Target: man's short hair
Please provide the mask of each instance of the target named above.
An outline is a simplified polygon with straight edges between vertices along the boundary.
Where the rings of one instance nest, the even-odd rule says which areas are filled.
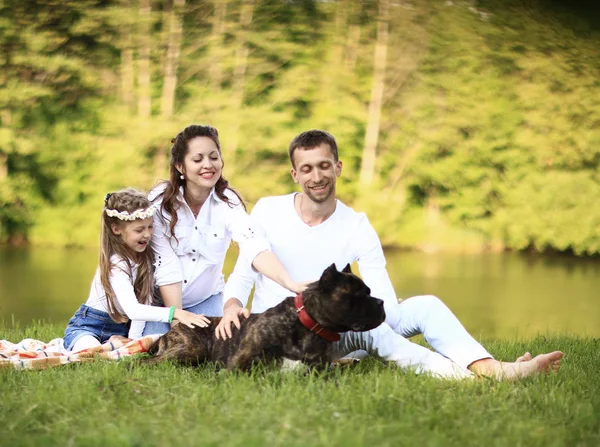
[[[295,168],[294,157],[294,152],[298,149],[308,150],[316,148],[322,144],[327,144],[329,147],[336,163],[339,160],[337,143],[333,135],[325,131],[316,129],[303,132],[295,137],[290,144],[288,149],[289,157],[293,167]]]

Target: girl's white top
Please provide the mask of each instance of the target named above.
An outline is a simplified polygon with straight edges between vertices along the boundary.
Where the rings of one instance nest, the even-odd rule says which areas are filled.
[[[109,281],[114,292],[116,299],[115,305],[118,311],[132,320],[145,321],[149,321],[168,322],[169,314],[169,308],[159,307],[139,303],[134,292],[134,283],[137,276],[138,265],[133,263],[130,277],[127,261],[116,255],[112,255],[111,260],[112,266],[109,277]],[[105,290],[101,283],[99,269],[97,269],[92,283],[86,305],[93,308],[101,311],[108,312],[108,308],[106,294]]]
[[[196,218],[183,198],[183,188],[180,188],[178,198],[181,204],[177,211],[178,221],[175,227],[175,239],[171,234],[169,226],[171,220],[169,215],[161,209],[164,184],[158,186],[149,193],[149,198],[158,209],[154,217],[154,230],[152,240],[152,247],[155,253],[156,263],[156,284],[160,286],[182,282],[182,300],[184,308],[189,308],[207,299],[217,293],[223,292],[224,282],[222,267],[231,239],[238,243],[240,250],[240,258],[246,259],[250,267],[251,263],[258,254],[270,248],[266,239],[255,234],[249,217],[237,196],[228,188],[224,193],[231,202],[231,206],[219,198],[213,188]]]

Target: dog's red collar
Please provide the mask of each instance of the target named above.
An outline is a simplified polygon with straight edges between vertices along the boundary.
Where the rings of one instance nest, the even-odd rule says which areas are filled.
[[[294,303],[298,317],[301,323],[308,329],[323,338],[330,341],[340,341],[340,334],[336,333],[324,328],[310,317],[306,311],[303,304],[302,293],[299,293],[294,299]]]

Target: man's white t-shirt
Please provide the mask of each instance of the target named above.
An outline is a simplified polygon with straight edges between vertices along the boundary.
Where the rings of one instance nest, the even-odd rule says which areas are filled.
[[[397,298],[386,270],[386,262],[378,236],[364,213],[358,213],[337,199],[335,212],[320,225],[310,226],[303,222],[296,212],[294,204],[295,193],[283,196],[267,197],[258,201],[251,214],[254,229],[261,232],[270,244],[271,251],[276,254],[291,277],[296,281],[307,281],[318,280],[325,269],[334,262],[339,271],[356,261],[362,278],[371,290],[371,295],[384,300],[387,317],[385,321],[394,328],[397,320]],[[294,294],[266,277],[253,271],[246,260],[239,259],[233,272],[229,277],[224,290],[224,303],[230,298],[238,298],[245,306],[254,281],[256,287],[252,303],[252,313],[262,312],[278,304],[285,298]]]

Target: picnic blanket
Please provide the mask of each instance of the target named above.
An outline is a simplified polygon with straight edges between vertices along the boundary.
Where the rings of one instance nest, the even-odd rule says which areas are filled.
[[[0,340],[0,368],[31,369],[44,369],[75,362],[86,362],[101,359],[118,360],[139,353],[147,352],[151,346],[161,335],[150,335],[133,340],[125,339],[115,339],[96,347],[76,352],[67,351],[64,347],[64,342],[62,338],[56,338],[47,343],[33,339],[25,339],[16,344],[10,342],[6,340]]]

